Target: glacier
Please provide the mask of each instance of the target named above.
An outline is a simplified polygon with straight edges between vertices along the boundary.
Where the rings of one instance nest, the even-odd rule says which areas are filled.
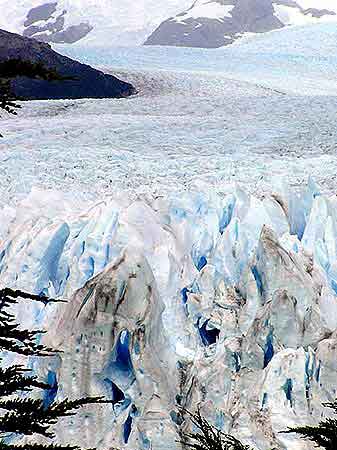
[[[336,398],[337,291],[336,102],[336,28],[328,23],[305,28],[295,27],[253,38],[247,37],[233,47],[216,51],[158,48],[85,49],[76,45],[65,50],[80,60],[119,73],[136,85],[140,94],[127,100],[46,101],[25,103],[17,118],[2,117],[1,129],[5,137],[0,141],[0,288],[7,286],[67,300],[67,305],[21,305],[16,311],[19,321],[27,327],[46,328],[45,344],[64,350],[57,358],[29,361],[29,366],[52,386],[43,398],[46,403],[69,396],[104,394],[115,404],[81,411],[80,415],[64,420],[57,429],[58,442],[80,441],[82,447],[180,450],[179,431],[190,425],[179,409],[201,407],[203,414],[221,429],[229,431],[258,450],[310,450],[309,444],[281,431],[291,425],[316,423],[327,412],[321,404]]]
[[[65,197],[62,193],[35,190],[16,207],[4,207],[1,212],[0,245],[0,267],[1,285],[68,300],[67,304],[25,306],[18,309],[19,319],[28,326],[43,326],[49,331],[43,339],[46,344],[63,349],[63,354],[31,365],[42,376],[55,384],[46,400],[71,396],[102,394],[113,400],[113,406],[82,411],[78,416],[65,420],[57,429],[58,440],[69,441],[75,434],[83,446],[131,448],[180,449],[178,431],[188,425],[178,407],[194,408],[199,405],[205,415],[219,427],[236,435],[259,450],[270,448],[308,450],[311,445],[291,435],[279,433],[288,426],[315,423],[324,412],[321,403],[336,398],[337,298],[337,201],[335,196],[321,194],[319,187],[311,179],[298,190],[283,184],[271,194],[257,197],[236,184],[227,186],[227,192],[219,194],[215,189],[174,192],[167,196],[139,196],[135,198],[124,192],[92,204]]]
[[[283,177],[291,186],[301,186],[311,174],[326,193],[335,193],[337,129],[335,125],[337,112],[336,101],[337,87],[336,28],[329,24],[321,24],[306,28],[297,27],[241,40],[242,44],[213,51],[209,50],[147,47],[141,48],[92,49],[78,46],[68,47],[68,55],[119,76],[135,85],[140,94],[127,100],[94,100],[29,102],[24,104],[17,118],[2,117],[1,128],[4,138],[0,142],[0,162],[3,172],[0,182],[0,205],[12,204],[23,198],[36,186],[65,191],[77,198],[91,201],[117,191],[124,191],[144,195],[148,192],[163,195],[172,191],[172,186],[185,190],[217,186],[219,190],[233,182],[245,184],[250,193],[267,192]]]

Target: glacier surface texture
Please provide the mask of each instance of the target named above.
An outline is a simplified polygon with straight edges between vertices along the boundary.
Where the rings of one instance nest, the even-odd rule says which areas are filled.
[[[34,191],[16,209],[5,207],[1,213],[0,262],[1,284],[68,300],[66,305],[18,309],[19,319],[27,325],[43,326],[49,330],[44,342],[65,351],[62,355],[31,365],[44,378],[57,380],[57,397],[102,394],[113,400],[115,405],[83,411],[57,428],[58,439],[67,441],[76,435],[83,445],[101,448],[180,449],[178,430],[189,425],[179,411],[180,406],[192,409],[199,405],[206,416],[222,429],[233,433],[260,450],[271,448],[309,450],[310,445],[280,431],[291,425],[314,423],[323,413],[321,403],[336,397],[337,301],[337,201],[335,196],[322,196],[314,182],[310,179],[306,186],[297,191],[284,187],[259,199],[235,185],[220,195],[210,190],[134,199],[121,195],[90,206],[70,203],[60,194]]]
[[[289,28],[255,37],[246,37],[227,49],[210,50],[145,47],[112,49],[80,47],[80,43],[57,50],[132,81],[140,93],[127,100],[86,100],[25,103],[18,116],[1,118],[0,165],[0,285],[65,299],[68,304],[43,307],[25,304],[17,310],[19,320],[28,327],[47,328],[45,343],[65,351],[58,357],[42,361],[30,360],[31,367],[54,386],[44,400],[99,393],[113,400],[114,405],[84,410],[79,415],[64,421],[57,430],[58,439],[100,449],[180,450],[179,431],[189,426],[178,407],[201,408],[204,415],[223,430],[231,432],[258,450],[311,450],[311,445],[295,436],[279,433],[288,426],[314,423],[326,413],[320,404],[336,398],[337,344],[337,199],[336,195],[337,33],[334,23]],[[37,7],[37,1],[26,0],[20,4]]]

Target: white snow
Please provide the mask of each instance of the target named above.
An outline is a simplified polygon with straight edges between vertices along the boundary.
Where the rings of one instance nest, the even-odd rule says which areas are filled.
[[[321,9],[326,9],[328,10],[337,12],[337,4],[335,0],[296,0],[296,1],[299,5],[301,7],[304,9],[314,8]]]
[[[230,14],[234,7],[234,5],[221,5],[220,3],[210,0],[201,0],[195,3],[187,12],[182,15],[177,16],[174,20],[177,22],[183,22],[188,19],[194,19],[203,18],[212,19],[223,20],[224,17],[231,17],[231,14]]]
[[[292,7],[283,5],[273,4],[275,12],[275,16],[285,25],[302,25],[312,23],[313,19],[311,15],[306,15],[302,12],[300,8]],[[317,21],[320,19],[314,19]]]
[[[316,18],[309,14],[304,14],[300,8],[282,5],[274,3],[275,16],[285,25],[303,25],[313,23],[317,23],[323,21],[330,21],[337,22],[337,16],[330,15],[326,15],[320,18]],[[330,11],[337,11],[337,6],[336,4],[334,9],[330,9]],[[320,4],[320,8],[323,9],[321,6]]]
[[[62,13],[66,9],[65,22],[66,27],[84,22],[88,22],[95,28],[82,42],[98,46],[122,45],[140,45],[148,35],[164,20],[179,13],[190,6],[190,0],[142,0],[138,1],[128,0],[120,1],[102,0],[58,0],[58,7],[54,15]],[[0,0],[0,28],[14,32],[22,33],[24,21],[29,10],[44,3],[44,0]]]

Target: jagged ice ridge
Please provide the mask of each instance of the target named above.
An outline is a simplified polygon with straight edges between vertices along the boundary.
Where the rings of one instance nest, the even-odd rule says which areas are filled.
[[[78,204],[54,192],[33,191],[17,208],[3,207],[0,234],[0,262],[1,286],[17,287],[35,293],[68,299],[68,305],[19,307],[19,319],[27,326],[44,326],[50,331],[44,339],[47,344],[64,350],[64,354],[38,364],[32,360],[31,365],[41,376],[54,381],[58,397],[103,393],[114,400],[114,407],[83,411],[77,418],[67,419],[57,430],[58,439],[70,441],[75,434],[82,445],[104,448],[112,446],[134,449],[179,449],[177,432],[184,424],[178,409],[180,405],[192,409],[200,405],[204,414],[219,427],[234,434],[260,450],[271,448],[299,450],[309,450],[310,444],[279,432],[292,425],[314,423],[323,412],[321,402],[336,398],[337,338],[336,196],[322,196],[313,181],[309,180],[308,185],[296,191],[283,186],[274,194],[259,198],[250,195],[238,186],[228,186],[227,193],[217,194],[214,190],[173,193],[166,197],[143,196],[134,200],[123,193],[90,206]]]

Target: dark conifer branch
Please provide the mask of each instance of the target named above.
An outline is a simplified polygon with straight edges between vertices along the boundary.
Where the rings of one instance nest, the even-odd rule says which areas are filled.
[[[287,430],[282,433],[296,433],[300,435],[303,439],[311,441],[319,447],[329,450],[333,450],[337,449],[337,419],[331,418],[327,418],[327,419],[320,421],[317,426],[309,426],[291,427]],[[334,410],[334,413],[337,414],[337,401],[331,403],[324,403],[323,406]]]
[[[29,375],[29,371],[19,364],[6,368],[0,368],[0,410],[4,412],[0,418],[0,450],[13,450],[17,449],[28,450],[81,450],[75,445],[66,446],[55,444],[45,445],[37,443],[29,443],[24,445],[1,442],[1,438],[13,434],[30,436],[36,441],[35,434],[53,439],[55,435],[52,428],[58,422],[60,418],[75,415],[79,408],[92,404],[109,404],[113,402],[102,397],[87,397],[74,400],[66,399],[58,402],[53,399],[50,404],[46,405],[45,401],[41,399],[24,398],[14,397],[17,392],[23,391],[27,392],[37,389],[48,390],[54,387],[38,380],[36,376]],[[0,350],[16,353],[23,356],[51,356],[57,354],[56,350],[44,346],[38,343],[37,339],[45,331],[20,329],[14,314],[7,310],[21,299],[41,302],[46,305],[51,302],[59,302],[59,300],[50,299],[16,290],[5,288],[0,291]]]
[[[36,376],[29,376],[25,375],[31,371],[19,365],[15,365],[5,369],[0,368],[0,398],[9,396],[14,394],[18,391],[30,392],[35,388],[44,389],[48,389],[51,387],[49,385],[38,380]]]
[[[14,300],[20,299],[18,298],[25,299],[31,301],[36,301],[44,303],[46,305],[50,303],[66,303],[66,301],[61,299],[55,299],[40,295],[30,294],[20,290],[14,290],[9,288],[5,288],[0,291],[0,306],[2,299],[13,304],[18,303]],[[1,305],[0,308],[1,310]]]
[[[7,311],[7,308],[18,303],[20,299],[40,302],[46,305],[55,302],[65,302],[61,300],[50,299],[43,296],[32,295],[19,290],[14,290],[7,288],[0,290],[0,350],[4,351],[13,352],[25,356],[51,356],[58,352],[55,350],[36,343],[40,335],[46,333],[42,330],[21,330],[15,320],[15,315]]]
[[[186,414],[192,423],[198,430],[198,432],[189,432],[181,431],[181,439],[180,443],[187,447],[196,450],[252,450],[249,446],[243,444],[233,436],[223,432],[217,428],[201,415],[200,408],[194,413],[182,408],[180,413]]]
[[[15,99],[9,98],[7,94],[1,94],[1,90],[0,93],[0,110],[2,110],[9,114],[16,115],[17,115],[16,109],[22,108],[20,107],[22,106],[15,102]],[[3,136],[0,132],[0,137],[4,137]]]
[[[0,450],[81,450],[80,447],[76,446],[72,446],[68,445],[66,446],[54,444],[45,445],[41,444],[34,444],[16,445],[1,443],[0,441]],[[94,450],[96,449],[92,449],[90,450]]]

